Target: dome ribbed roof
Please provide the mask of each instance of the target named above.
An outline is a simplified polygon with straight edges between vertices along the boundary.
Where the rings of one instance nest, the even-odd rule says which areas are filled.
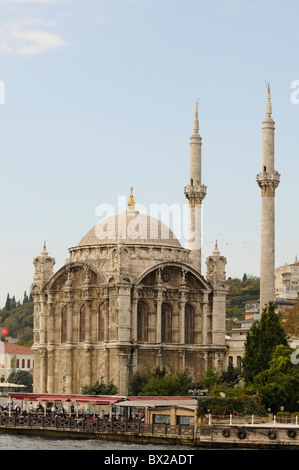
[[[110,217],[101,221],[90,230],[81,240],[77,246],[110,244],[121,243],[128,244],[157,245],[180,247],[182,246],[171,230],[163,223],[157,219],[140,213],[136,211],[128,211],[123,214]]]

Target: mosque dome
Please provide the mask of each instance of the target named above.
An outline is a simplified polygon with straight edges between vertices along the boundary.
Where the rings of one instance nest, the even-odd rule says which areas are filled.
[[[78,247],[97,245],[118,244],[116,243],[131,244],[168,246],[181,248],[181,244],[169,227],[156,218],[142,214],[134,210],[129,210],[124,213],[107,218],[101,221],[90,230],[87,233],[79,242]]]
[[[78,247],[97,245],[107,245],[120,243],[125,244],[131,244],[168,246],[181,248],[181,244],[171,230],[163,223],[159,220],[150,216],[142,214],[135,210],[135,201],[133,195],[133,187],[131,187],[131,193],[128,202],[128,210],[122,214],[107,218],[101,221],[90,230],[79,242]]]

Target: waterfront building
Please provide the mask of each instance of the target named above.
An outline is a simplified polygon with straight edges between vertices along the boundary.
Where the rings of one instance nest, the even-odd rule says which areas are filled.
[[[28,347],[23,346],[12,343],[4,342],[0,341],[0,378],[6,380],[10,374],[14,370],[21,370],[29,372],[33,369],[34,363],[34,354],[32,349]]]
[[[189,233],[188,248],[184,248],[171,230],[160,221],[137,211],[132,188],[126,212],[104,220],[87,232],[76,246],[69,248],[69,257],[66,262],[57,272],[53,272],[54,258],[49,255],[45,245],[41,254],[34,259],[35,272],[31,291],[34,296],[34,392],[39,393],[79,393],[82,385],[91,385],[98,381],[108,383],[112,381],[117,387],[120,394],[128,394],[131,375],[138,370],[150,372],[159,367],[173,374],[189,370],[195,381],[200,380],[208,369],[215,368],[219,371],[225,367],[226,346],[225,335],[225,312],[227,288],[225,271],[226,259],[220,255],[217,243],[213,252],[206,260],[206,278],[201,273],[202,254],[201,249],[201,206],[207,190],[201,182],[201,138],[199,134],[198,110],[196,105],[192,135],[190,139],[190,181],[183,191],[189,202]]]

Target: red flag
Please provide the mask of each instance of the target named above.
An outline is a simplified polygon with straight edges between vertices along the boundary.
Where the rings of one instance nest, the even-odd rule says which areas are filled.
[[[1,335],[8,335],[9,332],[7,328],[3,327],[1,329]]]

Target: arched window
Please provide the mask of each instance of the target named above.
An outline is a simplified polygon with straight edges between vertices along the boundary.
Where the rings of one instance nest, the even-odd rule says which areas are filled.
[[[16,364],[16,368],[19,368],[19,359],[17,359]]]
[[[61,341],[62,343],[66,342],[67,336],[67,306],[65,306],[62,311],[61,324]]]
[[[162,313],[161,324],[162,322],[161,329],[161,341],[167,343],[171,342],[172,340],[172,312],[171,308],[169,304],[163,303],[162,306]]]
[[[148,341],[148,310],[147,306],[144,302],[138,301],[137,310],[137,341],[142,341],[140,342]]]
[[[30,369],[30,359],[28,359],[27,362],[27,368]]]
[[[195,312],[193,307],[187,304],[186,303],[185,310],[185,343],[188,344],[193,344],[195,336],[194,337],[195,321]]]
[[[24,370],[25,366],[25,359],[22,359],[22,367]]]
[[[98,335],[98,341],[104,341],[104,334],[105,316],[105,304],[104,302],[100,304],[99,309],[99,318]]]
[[[82,341],[80,342],[85,341],[85,325],[86,309],[85,304],[81,307],[80,312],[80,339],[78,340]]]

